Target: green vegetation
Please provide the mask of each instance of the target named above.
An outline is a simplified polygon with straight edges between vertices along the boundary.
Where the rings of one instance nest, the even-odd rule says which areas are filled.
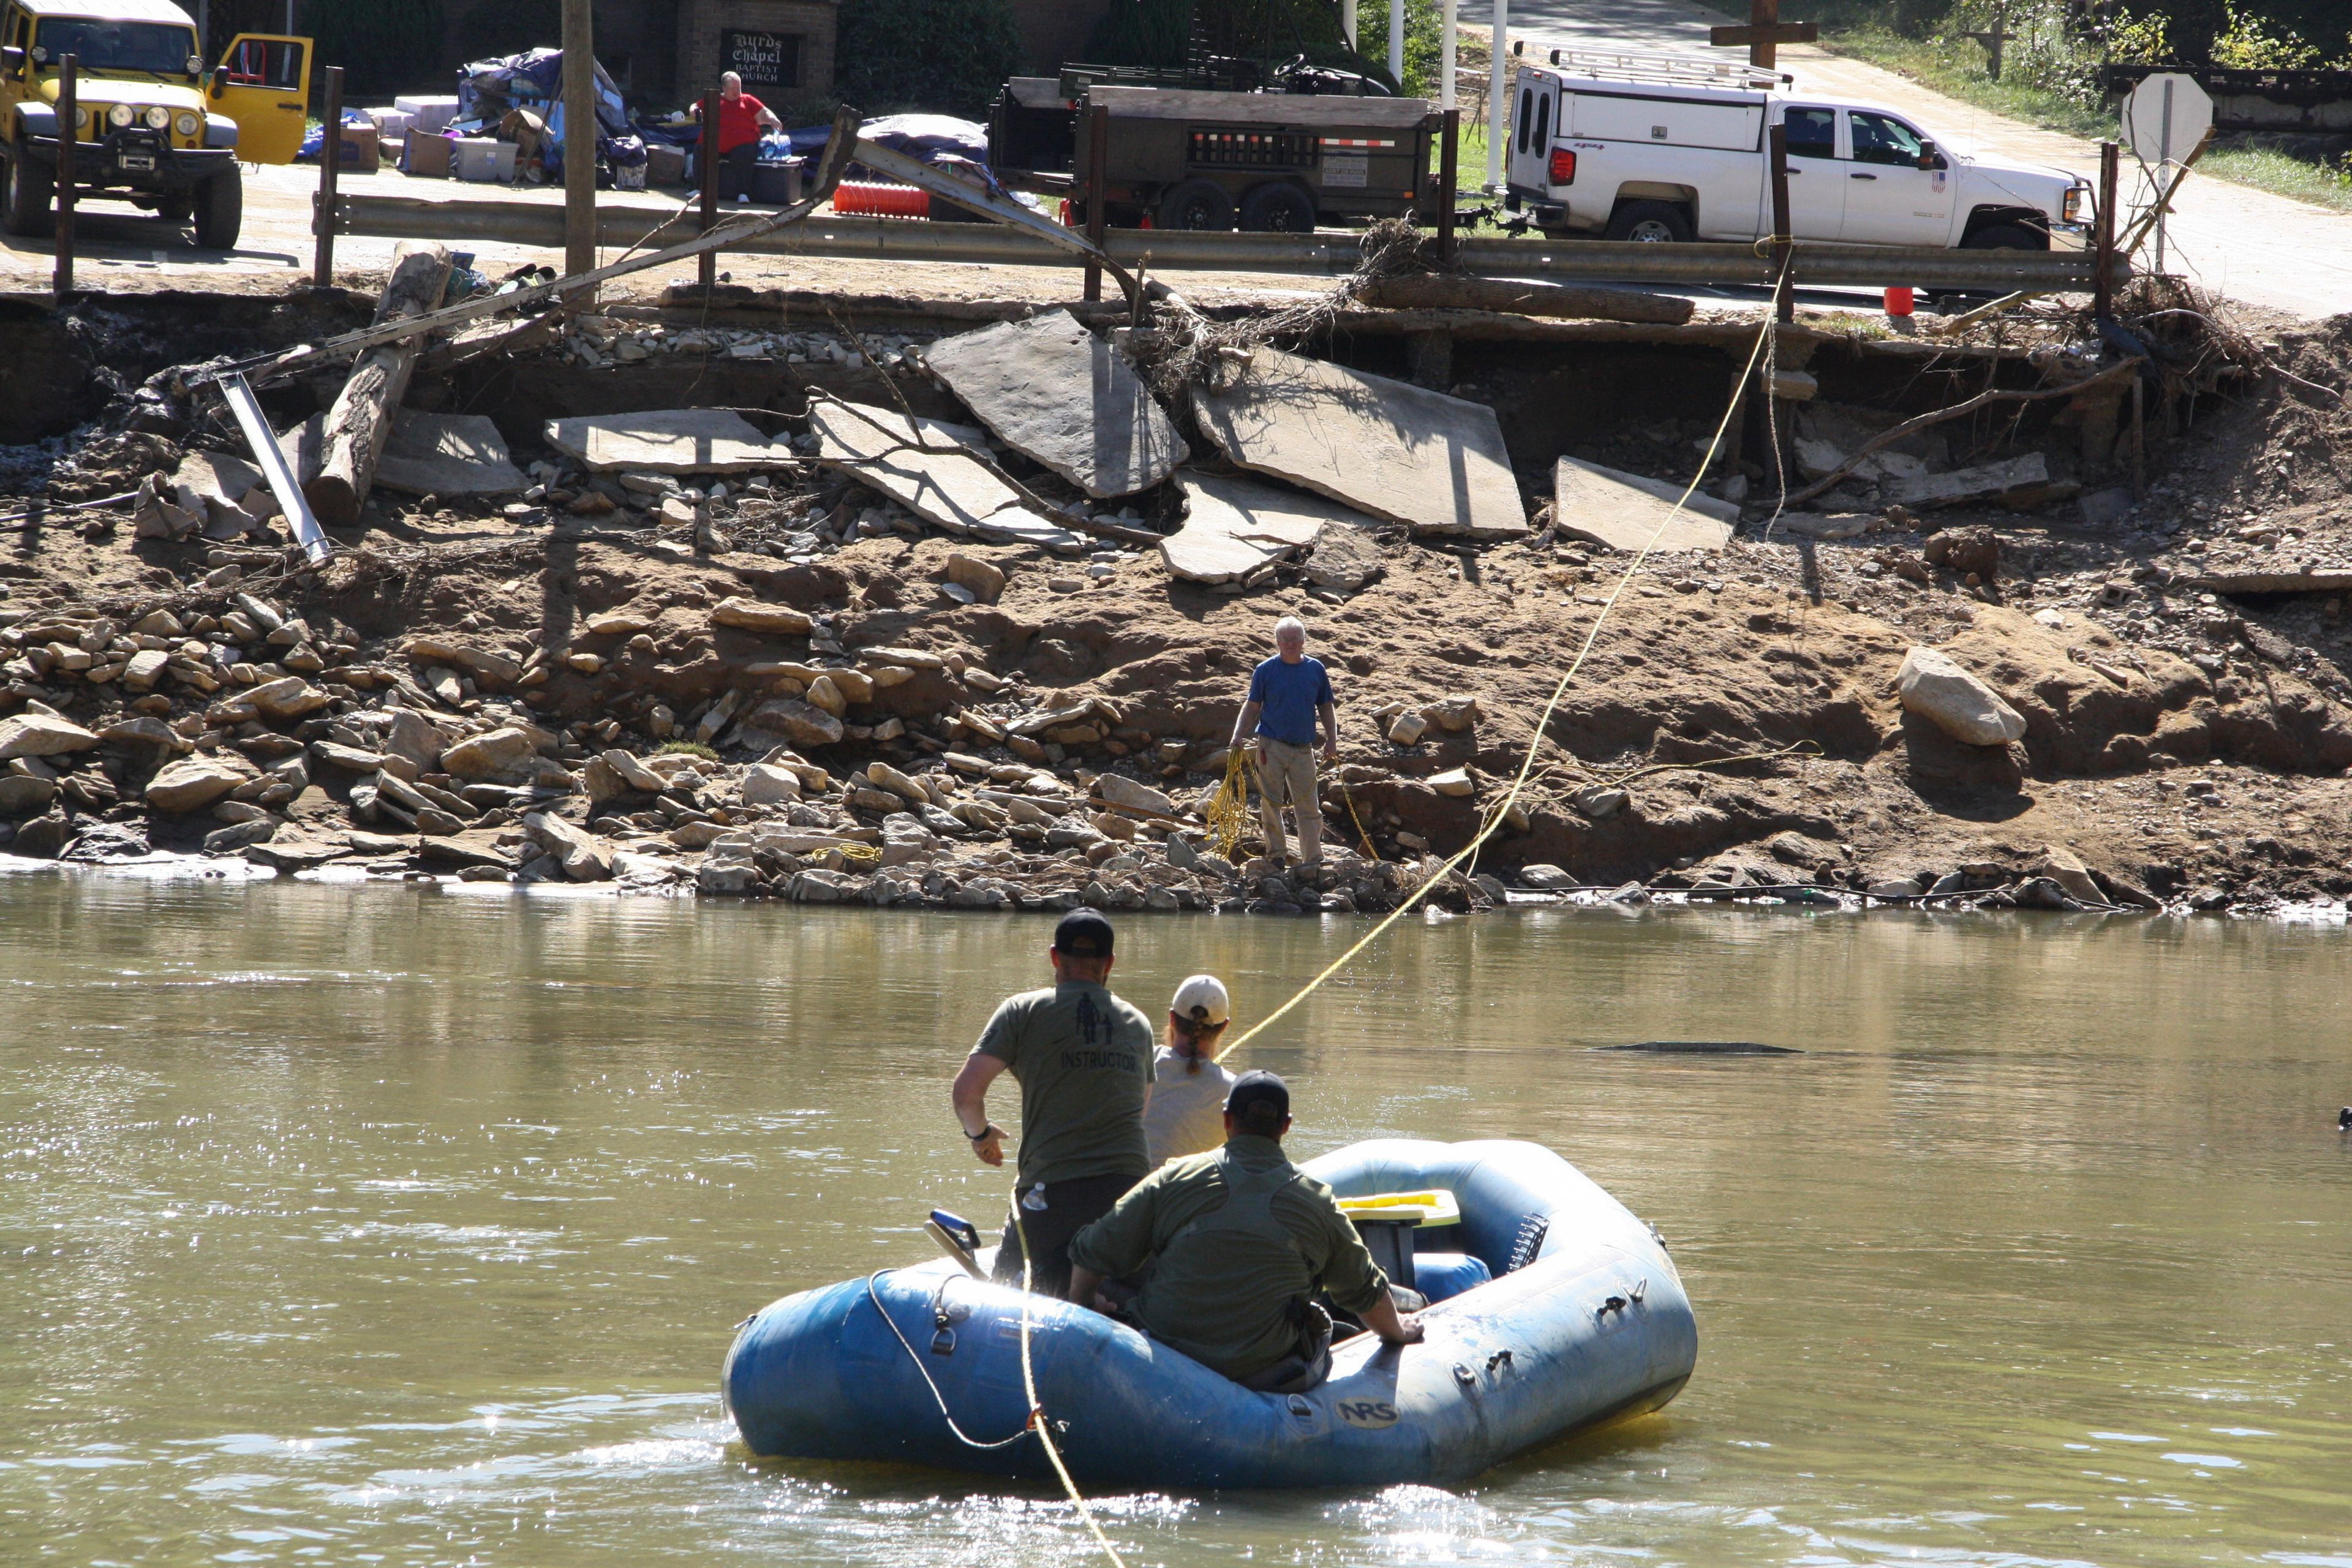
[[[1783,15],[1821,23],[1824,47],[1897,72],[1939,92],[2017,120],[2085,138],[2113,137],[2117,128],[2099,82],[2104,65],[2204,59],[2228,68],[2352,67],[2352,32],[2345,32],[2341,0],[2262,0],[2242,6],[2226,0],[2157,0],[2119,7],[2095,20],[2064,0],[1813,0],[1790,6]],[[2352,211],[2352,163],[2303,158],[2277,150],[2219,144],[2199,163],[2199,174]],[[1990,80],[1985,48],[1968,34],[1990,29],[1998,16],[2009,31],[2001,81]]]
[[[371,5],[305,5],[299,13],[300,25],[315,38],[319,62],[345,68],[345,102],[383,100],[436,79],[443,44],[444,16],[440,0],[380,0]],[[314,76],[314,88],[323,85],[323,72]]]
[[[680,740],[672,740],[665,742],[657,748],[656,754],[683,754],[711,761],[719,761],[719,753],[709,745],[695,742]]]
[[[838,13],[835,94],[869,115],[913,108],[974,117],[983,115],[1006,79],[1019,71],[1023,51],[1008,0],[844,0]]]

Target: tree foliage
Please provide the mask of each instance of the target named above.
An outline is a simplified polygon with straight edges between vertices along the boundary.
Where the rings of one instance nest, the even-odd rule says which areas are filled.
[[[912,108],[977,117],[992,101],[1004,80],[1018,71],[1023,58],[1018,32],[1007,0],[844,0],[839,11],[835,88],[841,100],[869,114]]]
[[[343,68],[345,101],[385,98],[439,79],[446,23],[440,0],[373,0],[367,4],[309,2],[298,13],[299,26],[315,40],[317,66]]]

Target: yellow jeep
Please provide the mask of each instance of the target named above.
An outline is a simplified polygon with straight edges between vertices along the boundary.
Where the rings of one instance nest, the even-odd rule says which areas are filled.
[[[235,247],[242,224],[241,163],[291,163],[305,133],[310,39],[270,35],[238,35],[215,68],[205,68],[193,19],[172,0],[0,0],[0,227],[19,237],[51,234],[60,130],[57,106],[65,57],[76,58],[75,195],[126,200],[178,225],[194,216],[198,245],[224,249]]]

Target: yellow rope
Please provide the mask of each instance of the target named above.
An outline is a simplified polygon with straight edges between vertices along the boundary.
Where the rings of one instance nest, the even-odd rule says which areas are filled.
[[[1031,1425],[1037,1433],[1055,1470],[1082,1520],[1116,1568],[1126,1568],[1123,1560],[1097,1522],[1065,1464],[1051,1433],[1051,1423],[1037,1394],[1031,1348],[1031,1310],[1034,1256],[1028,1243],[1022,1215],[1020,1189],[1016,1178],[1011,1208],[1023,1258],[1023,1304],[1020,1329],[1021,1362]]]
[[[1235,746],[1229,754],[1225,776],[1203,814],[1207,827],[1207,840],[1213,851],[1230,861],[1249,825],[1248,789],[1248,764],[1246,746]]]
[[[1777,325],[1776,317],[1768,314],[1744,371],[1692,481],[1625,569],[1594,620],[1568,670],[1561,676],[1534,728],[1525,758],[1509,789],[1475,836],[1418,886],[1392,911],[1286,1001],[1215,1054],[1220,1061],[1282,1018],[1402,919],[1448,874],[1468,860],[1499,828],[1509,809],[1522,795],[1550,721],[1596,642],[1601,630],[1654,548],[1697,489],[1720,446],[1744,389]]]

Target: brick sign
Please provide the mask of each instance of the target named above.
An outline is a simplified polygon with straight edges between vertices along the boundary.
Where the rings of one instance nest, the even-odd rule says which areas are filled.
[[[723,29],[719,30],[721,68],[738,73],[749,89],[790,88],[799,86],[802,37],[798,35],[755,30]]]

